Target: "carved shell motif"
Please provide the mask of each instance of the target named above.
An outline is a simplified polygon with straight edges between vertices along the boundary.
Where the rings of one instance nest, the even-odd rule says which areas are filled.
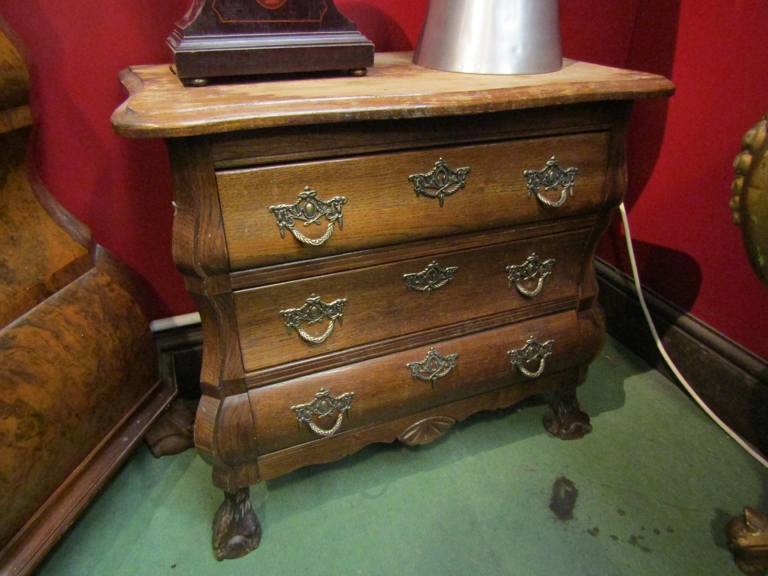
[[[438,438],[444,434],[455,424],[456,420],[452,418],[444,416],[438,416],[422,420],[413,424],[404,431],[398,436],[398,440],[410,446],[423,445],[427,444]]]

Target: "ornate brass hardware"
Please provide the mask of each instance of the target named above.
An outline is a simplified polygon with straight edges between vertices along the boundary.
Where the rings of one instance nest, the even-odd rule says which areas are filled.
[[[533,194],[544,204],[553,207],[558,207],[564,204],[568,195],[573,196],[573,190],[575,183],[575,179],[578,173],[578,168],[573,167],[565,170],[561,169],[558,162],[554,156],[546,163],[544,170],[527,170],[522,174],[527,178],[528,198]],[[560,198],[556,201],[552,201],[542,194],[540,190],[540,186],[544,186],[544,192],[561,188]]]
[[[768,260],[765,256],[768,252],[768,228],[765,224],[768,211],[768,181],[765,177],[768,158],[768,115],[750,129],[744,136],[742,142],[742,152],[734,159],[735,178],[732,184],[732,197],[730,203],[733,223],[741,227],[742,242],[751,265],[759,279],[768,287]],[[765,530],[768,534],[768,525]]]
[[[315,246],[321,245],[329,239],[333,232],[335,223],[338,222],[339,228],[343,229],[343,212],[342,207],[347,201],[346,197],[337,196],[328,201],[321,200],[315,191],[307,187],[299,194],[297,202],[293,204],[284,204],[270,207],[269,211],[275,214],[281,237],[285,238],[285,230],[288,229],[298,241],[306,245]],[[306,227],[312,224],[320,225],[320,220],[324,216],[328,222],[326,231],[320,238],[312,239],[299,232],[295,227],[296,221],[303,221],[303,225]]]
[[[518,291],[522,294],[528,297],[534,297],[539,294],[545,281],[551,275],[553,267],[555,263],[555,259],[548,259],[542,262],[536,253],[532,253],[523,264],[507,266],[508,279],[510,287],[514,284]],[[527,288],[527,284],[538,279],[536,287],[532,290]]]
[[[410,289],[417,291],[426,291],[428,295],[433,291],[442,287],[452,280],[454,274],[458,269],[458,267],[453,267],[443,268],[433,261],[422,271],[418,273],[410,273],[403,276],[406,286]]]
[[[530,378],[537,378],[542,374],[545,368],[546,359],[551,355],[554,342],[554,340],[550,340],[542,344],[539,343],[536,338],[532,336],[527,341],[523,348],[508,351],[510,361],[513,367],[517,367],[524,375]],[[535,371],[531,371],[526,368],[525,364],[536,360],[539,359],[539,366]]]
[[[465,187],[467,174],[471,171],[469,167],[450,169],[447,162],[441,157],[435,164],[433,170],[425,174],[416,174],[409,176],[409,181],[413,183],[414,189],[416,196],[423,196],[429,198],[437,198],[440,207],[443,207],[444,201],[444,197],[452,195]]]
[[[451,354],[444,356],[439,353],[432,347],[427,354],[426,358],[420,362],[408,363],[406,366],[410,371],[413,377],[425,381],[430,381],[434,389],[436,380],[446,375],[454,369],[458,358],[458,354]]]
[[[312,295],[301,308],[282,310],[278,313],[283,318],[289,334],[292,329],[297,331],[300,337],[307,342],[317,344],[324,342],[330,335],[334,328],[334,323],[337,319],[341,324],[346,299],[338,299],[329,304],[322,301],[319,296]],[[328,318],[329,324],[325,332],[319,336],[312,336],[302,329],[301,323],[306,321],[308,326],[318,323],[324,318]]]
[[[330,392],[321,388],[312,402],[291,407],[291,410],[296,413],[299,426],[303,422],[308,424],[311,430],[322,437],[329,437],[336,433],[340,428],[345,413],[349,413],[351,409],[351,404],[355,394],[354,392],[347,392],[338,397],[332,396]],[[334,425],[329,429],[320,428],[312,419],[313,415],[317,415],[320,418],[325,418],[331,415],[334,410],[338,411],[338,416]]]

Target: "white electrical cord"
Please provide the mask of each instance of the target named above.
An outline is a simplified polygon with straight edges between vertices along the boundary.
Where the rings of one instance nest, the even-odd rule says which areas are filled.
[[[627,247],[635,285],[639,301],[655,342],[663,358],[675,376],[694,400],[707,415],[713,420],[734,440],[765,467],[768,468],[768,461],[764,458],[748,443],[740,437],[710,409],[688,383],[671,360],[666,351],[654,325],[644,299],[634,254],[628,219],[623,201],[619,208],[624,228]]]

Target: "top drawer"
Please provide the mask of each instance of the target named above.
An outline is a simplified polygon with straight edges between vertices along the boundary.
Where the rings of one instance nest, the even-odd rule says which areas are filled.
[[[467,232],[596,211],[604,202],[604,184],[608,161],[609,133],[598,132],[556,137],[414,151],[221,172],[217,174],[218,185],[231,268],[237,270]],[[314,191],[314,195],[299,198],[305,190]],[[445,169],[439,169],[439,160],[445,161]]]

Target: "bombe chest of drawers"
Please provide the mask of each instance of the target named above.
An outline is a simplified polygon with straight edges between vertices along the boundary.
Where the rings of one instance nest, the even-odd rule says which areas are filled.
[[[428,443],[474,412],[510,406],[533,394],[545,394],[552,407],[544,422],[550,432],[567,440],[589,432],[589,417],[579,409],[575,391],[605,337],[592,264],[595,247],[625,189],[624,137],[633,100],[672,93],[672,83],[657,76],[568,61],[558,73],[534,76],[487,76],[446,73],[413,66],[410,54],[380,54],[367,77],[309,78],[184,88],[167,66],[138,66],[120,75],[131,96],[112,116],[119,135],[166,138],[174,179],[174,259],[200,309],[204,336],[202,394],[195,425],[195,443],[202,457],[213,466],[213,481],[226,495],[213,523],[216,557],[237,557],[256,547],[262,532],[249,501],[248,486],[310,464],[333,461],[375,442]]]

